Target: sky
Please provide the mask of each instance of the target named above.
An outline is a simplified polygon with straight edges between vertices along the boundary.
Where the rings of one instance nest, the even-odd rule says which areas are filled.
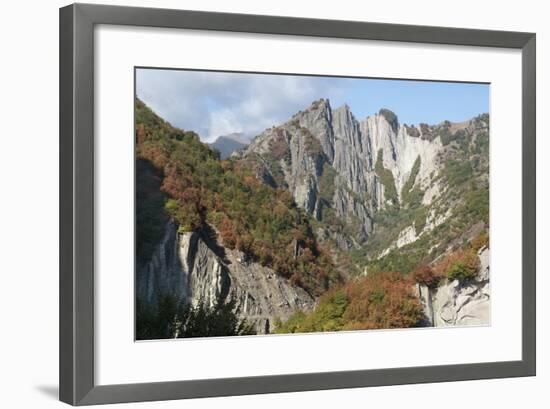
[[[178,70],[156,69],[136,69],[136,95],[159,115],[176,127],[197,132],[203,141],[212,142],[219,136],[234,133],[243,133],[249,137],[253,137],[265,129],[286,122],[293,114],[308,107],[312,102],[321,98],[328,98],[333,109],[347,103],[356,118],[360,120],[376,113],[382,108],[390,109],[396,114],[400,123],[409,125],[423,123],[436,124],[445,120],[460,122],[489,111],[489,84],[381,79],[328,77]]]

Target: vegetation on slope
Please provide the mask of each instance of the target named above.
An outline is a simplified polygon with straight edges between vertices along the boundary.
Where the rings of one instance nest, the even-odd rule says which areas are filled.
[[[401,231],[410,226],[414,226],[416,234],[420,234],[425,227],[428,209],[422,203],[423,192],[417,185],[405,195],[407,201],[403,203],[403,207],[392,206],[385,208],[374,215],[375,232],[364,246],[351,252],[352,259],[358,264],[368,266],[369,271],[395,271],[407,273],[425,258],[424,252],[428,247],[424,237],[420,237],[411,247],[417,248],[422,245],[422,251],[407,251],[407,245],[403,248],[392,250],[387,256],[377,259],[371,256],[380,254],[394,243]]]
[[[321,297],[317,306],[314,311],[308,314],[299,311],[293,315],[284,323],[278,323],[275,333],[324,332],[330,331],[402,328],[418,326],[423,318],[423,310],[420,302],[414,292],[412,280],[399,273],[379,273],[349,282],[340,288],[330,291]]]
[[[443,194],[428,208],[422,204],[423,192],[415,182],[421,165],[419,156],[402,191],[400,207],[393,174],[383,166],[382,150],[378,152],[375,170],[392,205],[375,215],[375,231],[365,246],[350,253],[349,267],[367,265],[369,275],[344,284],[329,254],[333,249],[323,248],[316,242],[312,226],[327,225],[350,237],[356,234],[327,207],[323,209],[321,221],[314,221],[298,208],[282,182],[281,172],[273,172],[276,182],[271,186],[261,182],[246,161],[220,160],[219,155],[200,142],[196,133],[173,128],[138,100],[136,106],[137,249],[139,262],[146,262],[162,236],[164,223],[170,218],[178,224],[180,231],[200,230],[207,225],[214,226],[224,247],[241,251],[250,259],[270,267],[314,295],[322,295],[316,309],[311,313],[296,312],[287,322],[277,324],[277,332],[300,332],[407,327],[418,326],[422,318],[422,309],[412,290],[414,281],[435,287],[443,278],[465,280],[472,279],[478,272],[477,248],[486,241],[489,218],[488,171],[488,134],[484,127],[489,117],[479,116],[479,128],[474,135],[464,132],[451,132],[451,127],[444,123],[436,129],[446,138],[441,161],[444,169],[431,181],[441,183]],[[138,302],[138,339],[166,338],[178,336],[204,336],[248,334],[254,332],[246,323],[238,320],[226,304],[212,308],[183,306],[166,297],[154,310]],[[377,259],[373,258],[391,245],[403,229],[412,225],[421,236],[416,241]],[[320,178],[320,197],[329,203],[334,194],[334,180],[338,175],[327,165]],[[272,157],[266,157],[271,168],[286,158],[286,138],[282,133],[271,148]],[[423,231],[429,211],[439,215],[452,214],[445,222],[428,231]],[[302,136],[309,142],[308,149],[320,149],[316,140],[304,131]],[[475,238],[469,232],[480,222],[483,232]],[[421,138],[431,138],[434,127],[424,129]]]
[[[479,259],[476,253],[469,249],[463,250],[462,249],[453,253],[449,256],[445,258],[444,273],[449,280],[454,280],[456,279],[462,281],[474,278],[478,274],[479,268]]]
[[[366,277],[353,280],[338,288],[330,290],[321,297],[314,311],[307,314],[301,311],[296,312],[284,323],[276,323],[276,333],[324,332],[347,330],[359,330],[415,327],[421,325],[424,315],[423,308],[414,290],[413,284],[418,283],[434,288],[440,284],[443,279],[465,281],[471,280],[478,275],[480,266],[478,255],[479,249],[488,245],[488,234],[482,233],[461,248],[446,255],[432,263],[418,262],[410,274],[404,275],[399,272],[383,272],[371,273]]]
[[[136,100],[136,135],[137,159],[151,164],[161,176],[160,189],[164,196],[164,210],[179,226],[180,231],[198,230],[207,223],[217,229],[222,244],[227,248],[240,250],[250,259],[272,268],[280,275],[316,295],[320,294],[341,279],[328,255],[317,245],[307,215],[295,205],[290,193],[286,190],[273,188],[259,181],[245,163],[229,160],[221,161],[217,153],[209,149],[194,132],[185,132],[172,126],[152,112],[143,102]],[[137,248],[149,246],[156,236],[138,235]],[[140,242],[146,237],[145,243]]]
[[[473,120],[474,127],[462,132],[457,131],[451,134],[451,139],[439,158],[442,168],[439,174],[434,176],[431,183],[438,183],[441,187],[442,192],[439,198],[429,206],[422,205],[424,192],[414,183],[416,168],[421,166],[418,158],[402,191],[402,202],[400,208],[388,207],[374,216],[375,231],[364,248],[352,251],[353,260],[359,264],[367,264],[369,272],[398,271],[407,275],[420,264],[430,263],[442,254],[461,247],[481,230],[488,233],[489,225],[489,155],[488,114],[483,114]],[[401,231],[410,226],[415,226],[416,234],[421,236],[415,241],[398,249],[394,249],[382,257],[376,257],[395,242]],[[429,213],[433,223],[435,218],[448,216],[447,220],[423,232]],[[435,132],[436,127],[423,130],[423,137],[427,138],[425,133],[429,130]],[[445,122],[439,127],[446,127]]]
[[[481,233],[470,242],[457,250],[449,253],[438,259],[431,264],[420,264],[411,272],[411,278],[416,282],[432,287],[437,287],[442,279],[465,281],[473,279],[478,275],[480,267],[478,252],[482,247],[489,247],[488,236],[486,233]]]
[[[381,183],[384,187],[384,194],[385,199],[389,201],[394,205],[398,205],[398,197],[394,178],[392,172],[388,169],[384,168],[383,163],[383,150],[379,149],[377,156],[377,160],[375,164],[375,171],[379,178]]]
[[[142,340],[178,338],[223,336],[242,335],[254,335],[256,330],[244,320],[238,318],[235,312],[235,302],[220,303],[212,307],[208,307],[202,304],[195,307],[191,305],[179,302],[172,296],[162,296],[154,306],[143,303],[137,300],[136,323],[136,339]]]
[[[411,170],[409,177],[403,186],[401,193],[401,201],[403,205],[406,205],[413,201],[413,206],[422,200],[422,197],[420,197],[422,193],[418,185],[414,190],[413,187],[415,184],[416,179],[420,170],[421,162],[420,156],[418,156],[415,161]]]

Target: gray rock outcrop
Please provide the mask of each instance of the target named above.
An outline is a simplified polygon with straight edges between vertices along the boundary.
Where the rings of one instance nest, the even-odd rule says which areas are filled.
[[[438,154],[442,148],[440,138],[426,139],[410,135],[412,128],[399,124],[395,115],[387,110],[358,122],[347,105],[332,110],[328,99],[320,99],[305,110],[296,114],[286,123],[266,130],[255,138],[247,148],[240,153],[239,157],[256,161],[258,176],[268,183],[288,188],[298,205],[319,220],[323,217],[323,210],[330,207],[343,222],[357,227],[356,242],[361,243],[367,240],[373,229],[373,214],[386,207],[388,201],[387,192],[374,168],[380,151],[384,168],[392,173],[399,202],[402,188],[408,180],[415,161],[420,157],[420,167],[415,182],[424,189],[430,188],[438,174]],[[427,205],[437,197],[438,191],[432,189],[427,199]]]
[[[176,296],[179,300],[187,297],[187,277],[182,268],[182,261],[179,256],[180,252],[177,236],[177,228],[175,224],[171,223],[167,223],[165,229],[164,234],[160,242],[156,247],[149,262],[144,265],[138,265],[136,269],[136,294],[138,298],[144,302],[151,304],[155,303],[159,294]],[[186,259],[184,262],[189,263]]]
[[[287,280],[279,276],[272,270],[256,263],[243,261],[242,255],[235,251],[226,251],[222,254],[217,254],[218,248],[213,249],[197,232],[178,233],[175,225],[169,222],[163,239],[156,249],[150,262],[138,268],[137,275],[137,294],[140,299],[149,303],[155,303],[158,294],[170,294],[176,296],[180,301],[190,303],[195,306],[200,303],[212,307],[218,302],[236,301],[236,313],[254,325],[257,333],[261,334],[270,332],[276,319],[284,321],[295,311],[308,311],[312,309],[316,300],[301,288],[293,285]]]
[[[432,126],[421,124],[417,127],[400,124],[396,115],[387,109],[361,120],[356,118],[346,104],[334,110],[327,99],[320,99],[285,123],[265,130],[240,151],[224,153],[224,158],[231,153],[231,160],[241,161],[267,185],[288,190],[296,204],[316,220],[308,220],[319,244],[331,240],[328,247],[343,250],[332,254],[337,265],[341,254],[354,256],[340,264],[343,278],[355,267],[366,275],[366,263],[389,254],[393,250],[404,248],[423,238],[430,253],[445,241],[439,236],[429,237],[432,232],[442,231],[462,202],[458,192],[453,198],[453,186],[446,175],[449,157],[458,163],[481,158],[470,156],[471,152],[488,145],[488,115],[484,114],[469,121],[454,124],[447,122]],[[310,311],[317,301],[304,290],[278,275],[271,269],[249,261],[241,253],[223,248],[216,241],[216,233],[198,232],[179,233],[175,223],[169,223],[149,262],[136,268],[136,291],[138,299],[153,305],[160,295],[172,295],[182,302],[212,306],[219,302],[236,301],[236,314],[254,324],[258,333],[270,333],[275,319],[284,321],[295,311]],[[489,250],[485,248],[479,255],[482,268],[477,278],[466,282],[444,281],[436,288],[417,285],[418,296],[424,304],[427,326],[481,325],[490,323]],[[468,238],[462,234],[437,252],[444,252]],[[452,152],[459,149],[461,140],[466,142],[467,154],[453,157]],[[464,174],[471,186],[481,184],[481,180],[470,180],[468,171],[454,169],[454,173]],[[354,254],[351,250],[366,250],[364,254]],[[487,140],[476,141],[482,133]],[[464,226],[477,220],[466,220]],[[488,181],[488,162],[485,176]]]
[[[490,253],[489,249],[483,247],[478,254],[480,261],[480,271],[475,279],[462,282],[458,280],[449,281],[445,280],[436,288],[430,288],[424,285],[417,284],[417,293],[423,305],[426,318],[426,325],[438,327],[451,326],[489,325],[491,321],[490,308],[490,297],[489,262]]]

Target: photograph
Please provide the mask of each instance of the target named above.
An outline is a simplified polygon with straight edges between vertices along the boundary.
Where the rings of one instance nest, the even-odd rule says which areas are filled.
[[[135,340],[436,327],[490,325],[489,226],[489,83],[473,83],[170,69],[135,68],[135,272],[136,277]]]
[[[550,144],[541,99],[550,101],[550,81],[539,80],[550,60],[550,25],[541,1],[460,3],[451,9],[436,1],[339,2],[225,0],[71,2],[65,1],[2,2],[2,46],[3,156],[0,164],[2,179],[2,328],[0,409],[78,407],[176,409],[364,408],[367,402],[371,407],[418,409],[537,408],[549,398],[550,353],[540,353],[550,335],[550,280],[540,280],[550,268],[545,232],[550,230],[550,217],[543,217],[550,205]]]

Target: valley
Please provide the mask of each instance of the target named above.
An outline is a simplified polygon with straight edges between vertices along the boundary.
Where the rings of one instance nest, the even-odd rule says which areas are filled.
[[[333,109],[328,99],[318,99],[285,122],[262,131],[248,144],[224,144],[224,153],[202,142],[194,131],[177,129],[157,115],[141,101],[136,99],[136,319],[138,339],[377,329],[456,325],[488,325],[490,321],[489,238],[489,115],[483,113],[465,122],[409,125],[400,123],[396,114],[386,109],[359,121],[347,105]]]

